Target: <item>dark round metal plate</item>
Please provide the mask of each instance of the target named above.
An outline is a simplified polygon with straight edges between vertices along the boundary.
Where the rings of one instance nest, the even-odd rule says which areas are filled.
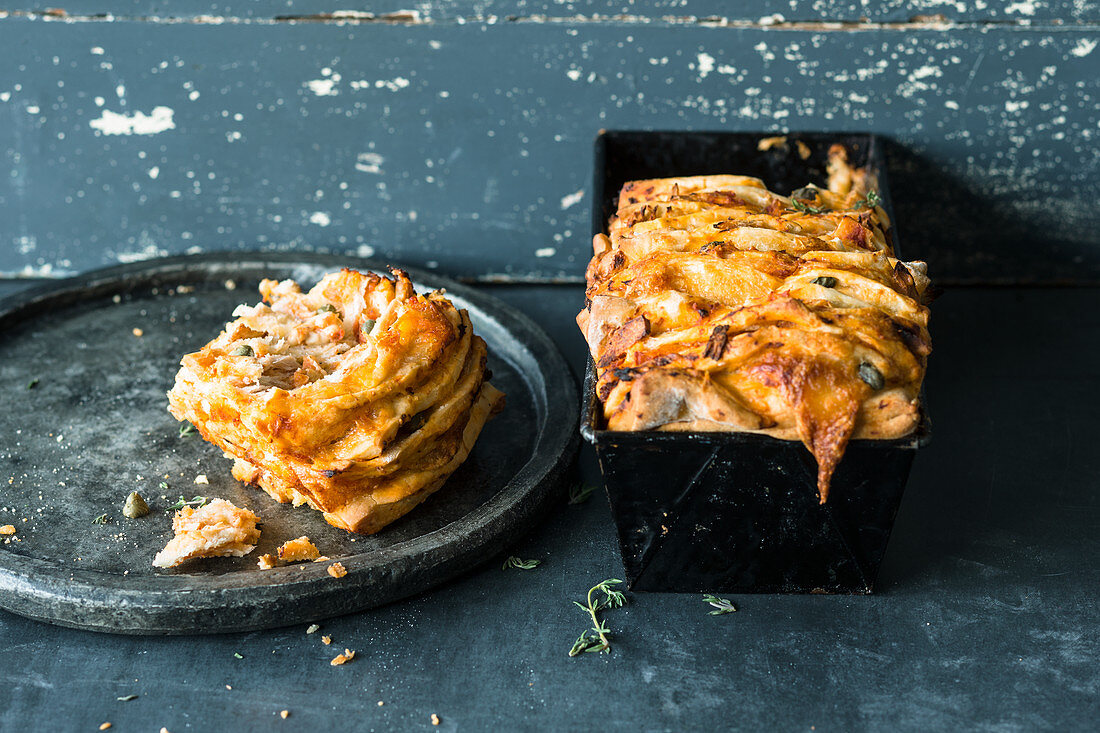
[[[274,627],[358,611],[417,593],[487,560],[532,527],[562,484],[577,447],[576,387],[568,367],[547,335],[521,313],[482,293],[425,272],[410,271],[418,291],[444,287],[457,306],[468,309],[476,332],[487,341],[493,383],[508,395],[505,410],[488,423],[469,458],[433,497],[374,536],[356,536],[327,525],[317,511],[278,504],[264,493],[230,478],[230,461],[196,434],[180,437],[178,424],[165,408],[181,355],[198,349],[221,330],[237,304],[258,302],[257,284],[261,278],[294,278],[307,286],[338,267],[384,270],[384,263],[335,255],[235,253],[161,259],[94,272],[0,301],[0,525],[14,524],[17,534],[0,538],[0,606],[22,615],[67,626],[120,633],[228,632]],[[180,495],[222,497],[258,512],[264,522],[260,544],[248,557],[199,560],[168,572],[153,569],[151,559],[172,535],[170,506]],[[326,556],[348,568],[345,578],[331,578],[323,561],[260,571],[255,560],[284,541],[307,534]],[[127,493],[139,490],[154,510],[146,517],[127,520],[120,511]],[[203,474],[210,484],[194,483]]]

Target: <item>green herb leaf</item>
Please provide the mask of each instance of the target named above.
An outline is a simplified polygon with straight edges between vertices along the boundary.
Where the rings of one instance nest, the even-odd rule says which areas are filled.
[[[40,380],[39,378],[32,378],[27,384],[27,389],[33,389],[39,384]]]
[[[586,631],[578,638],[569,652],[571,658],[583,653],[610,653],[610,643],[608,638],[609,630],[600,620],[597,614],[601,609],[618,608],[625,604],[626,599],[624,594],[613,587],[622,583],[619,579],[610,578],[600,582],[588,591],[585,604],[573,602],[591,618],[593,625],[591,629]],[[604,596],[601,600],[597,597],[601,592]]]
[[[239,356],[250,357],[254,356],[254,351],[250,345],[244,344],[238,346],[228,353],[232,356]]]
[[[502,570],[512,569],[531,570],[540,565],[542,561],[537,559],[524,560],[515,556],[509,556],[504,562],[502,566]]]
[[[121,701],[131,701],[138,698],[138,694],[131,694],[121,697],[117,697],[116,700]]]
[[[327,303],[316,310],[319,313],[336,313],[337,309],[331,303]]]
[[[171,510],[179,510],[186,506],[189,506],[197,508],[202,506],[209,502],[209,498],[205,496],[196,496],[189,500],[181,495],[176,503],[168,507]]]
[[[568,502],[569,505],[576,505],[586,502],[590,497],[597,487],[593,485],[586,485],[578,483],[570,488]]]
[[[179,438],[185,438],[193,434],[197,431],[192,424],[185,422],[180,426],[179,431]]]
[[[240,654],[236,652],[234,652],[233,656],[237,659],[243,659],[243,656]]]
[[[871,190],[866,194],[865,198],[856,201],[853,207],[857,209],[862,208],[872,208],[882,205],[882,200],[875,190]]]
[[[709,615],[722,615],[738,611],[729,599],[719,598],[710,594],[703,595],[703,601],[715,609],[709,612]]]
[[[166,481],[161,481],[158,485],[159,489],[166,490],[170,487],[169,486]]]
[[[92,520],[93,524],[103,525],[107,524],[108,520],[107,514],[102,514]]]
[[[791,207],[803,213],[816,214],[821,214],[826,213],[827,209],[811,206],[802,201],[791,198]]]

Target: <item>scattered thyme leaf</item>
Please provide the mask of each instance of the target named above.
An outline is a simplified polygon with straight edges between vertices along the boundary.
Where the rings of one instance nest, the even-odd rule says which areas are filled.
[[[704,594],[703,601],[714,608],[714,610],[709,611],[709,615],[722,615],[738,611],[730,600],[722,598],[709,594]]]
[[[40,380],[39,378],[32,378],[27,384],[27,389],[33,389],[39,384]]]
[[[126,498],[122,512],[124,516],[130,519],[137,518],[147,515],[150,511],[147,503],[138,491],[132,491]]]
[[[93,525],[94,524],[104,525],[108,523],[108,518],[107,514],[102,514],[92,520]]]
[[[168,507],[171,510],[179,510],[186,506],[198,508],[209,502],[209,498],[205,496],[194,496],[190,501],[181,495],[176,503]]]
[[[194,434],[196,430],[192,424],[185,422],[180,426],[179,431],[179,437],[184,438],[188,437]]]
[[[321,627],[317,624],[310,624],[307,628],[305,634],[312,634],[318,631]]]
[[[593,485],[586,485],[578,483],[570,488],[569,495],[568,504],[575,505],[586,502],[590,497],[597,487]]]
[[[117,697],[116,700],[125,702],[134,700],[140,697],[136,694],[131,694],[125,696]]]
[[[821,214],[826,213],[827,209],[811,206],[802,201],[791,198],[791,207],[803,213],[816,214]]]
[[[169,487],[168,483],[164,481],[161,481],[158,485],[159,488],[163,490],[167,490]]]
[[[514,569],[531,570],[540,565],[542,561],[537,559],[524,560],[516,556],[509,556],[504,562],[502,566],[502,570]]]
[[[593,623],[592,628],[582,633],[568,653],[571,658],[583,653],[606,653],[610,652],[609,629],[599,620],[598,613],[602,609],[618,608],[625,604],[626,599],[624,594],[613,587],[622,583],[619,579],[610,578],[600,582],[588,591],[585,604],[573,601],[580,608],[590,617]],[[597,597],[603,592],[603,598]]]
[[[237,659],[243,659],[243,657],[240,653],[234,652],[233,656]]]
[[[857,209],[864,208],[872,208],[882,205],[882,200],[875,190],[870,190],[863,199],[856,201],[853,207]]]

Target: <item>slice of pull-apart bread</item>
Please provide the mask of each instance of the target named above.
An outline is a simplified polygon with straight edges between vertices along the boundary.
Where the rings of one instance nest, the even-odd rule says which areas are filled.
[[[244,556],[253,550],[261,535],[257,525],[261,519],[252,511],[238,507],[228,501],[218,498],[196,509],[186,505],[173,516],[173,528],[175,535],[153,560],[153,565],[162,568],[175,567],[190,559],[211,557]]]
[[[263,281],[259,287],[265,301],[255,306],[239,305],[223,332],[198,352],[185,356],[169,398],[169,410],[177,419],[190,421],[209,440],[234,459],[233,475],[240,480],[255,483],[281,502],[305,503],[320,511],[329,523],[351,531],[373,533],[406,513],[440,487],[449,475],[465,460],[487,419],[503,406],[503,394],[487,382],[485,341],[473,334],[469,316],[437,291],[417,296],[406,273],[394,269],[392,278],[346,270],[328,275],[305,294],[294,281]]]

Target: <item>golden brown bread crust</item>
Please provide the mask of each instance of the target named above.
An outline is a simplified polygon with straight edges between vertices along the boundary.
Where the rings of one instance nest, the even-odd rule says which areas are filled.
[[[851,437],[885,439],[908,435],[919,423],[919,392],[930,350],[926,296],[929,283],[923,262],[900,262],[892,256],[888,221],[875,196],[873,175],[848,165],[844,148],[834,145],[829,157],[829,189],[808,186],[787,197],[771,193],[758,179],[726,175],[635,181],[624,185],[606,235],[596,235],[587,275],[586,307],[577,317],[596,365],[597,388],[608,430],[748,431],[803,441],[819,462],[818,491],[824,503],[832,474]]]
[[[261,283],[265,303],[237,308],[225,331],[196,353],[186,355],[169,396],[169,409],[179,420],[188,420],[234,461],[233,476],[258,485],[279,501],[306,504],[324,513],[327,522],[350,531],[372,533],[401,516],[440,486],[466,457],[487,419],[503,405],[503,395],[486,382],[486,343],[474,334],[467,313],[456,309],[439,291],[417,296],[406,274],[395,269],[393,279],[347,270],[327,276],[306,294],[292,281]]]

